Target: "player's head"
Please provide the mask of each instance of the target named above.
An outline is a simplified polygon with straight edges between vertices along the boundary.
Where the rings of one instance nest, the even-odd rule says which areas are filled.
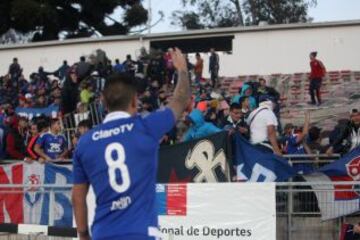
[[[51,132],[55,133],[56,134],[60,133],[61,129],[61,124],[59,119],[57,118],[52,118],[50,121],[50,126]]]
[[[125,111],[131,114],[135,114],[137,111],[137,91],[136,82],[134,77],[128,74],[124,73],[118,73],[110,76],[106,81],[103,92],[103,97],[104,103],[107,108],[109,112],[118,111]]]

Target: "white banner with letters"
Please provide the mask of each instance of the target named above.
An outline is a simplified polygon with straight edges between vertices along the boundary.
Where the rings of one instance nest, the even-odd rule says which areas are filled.
[[[233,240],[245,239],[250,240],[276,240],[276,214],[275,183],[192,183],[190,184],[157,184],[157,195],[160,229],[164,240],[172,239],[173,240],[216,240],[220,239]],[[95,202],[93,192],[88,195],[89,213],[89,219],[92,223],[94,212]]]
[[[276,240],[276,216],[275,183],[217,183],[213,184],[203,183],[205,184],[167,185],[157,185],[158,199],[160,194],[163,193],[159,200],[160,210],[159,225],[165,239],[183,240],[192,239],[210,240],[215,239],[231,239]]]

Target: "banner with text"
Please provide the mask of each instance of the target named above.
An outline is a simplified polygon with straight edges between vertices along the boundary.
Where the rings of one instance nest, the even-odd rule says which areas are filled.
[[[159,206],[159,221],[160,229],[165,239],[182,239],[186,240],[197,239],[207,240],[218,239],[233,239],[276,240],[276,232],[275,183],[223,184],[186,184],[180,185],[176,184],[162,185],[157,185],[157,194]]]

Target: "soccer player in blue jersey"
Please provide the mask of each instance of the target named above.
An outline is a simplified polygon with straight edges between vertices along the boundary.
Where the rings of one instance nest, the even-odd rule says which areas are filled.
[[[72,199],[77,228],[81,240],[90,239],[88,227],[86,197],[89,185],[93,187],[96,199],[95,218],[92,227],[92,239],[113,240],[143,240],[158,239],[158,224],[156,204],[156,180],[159,144],[162,137],[173,128],[177,120],[185,110],[190,100],[191,92],[186,61],[183,55],[179,49],[175,49],[170,53],[179,76],[179,81],[175,89],[172,100],[168,106],[150,114],[143,118],[137,114],[137,104],[136,87],[133,76],[127,75],[114,75],[107,79],[103,93],[104,102],[109,112],[102,124],[96,127],[82,136],[74,153],[73,164],[73,179],[74,183],[72,195]]]
[[[37,140],[34,148],[35,152],[39,155],[39,162],[45,161],[64,160],[68,155],[68,150],[67,141],[64,135],[60,134],[61,132],[61,127],[60,120],[56,118],[50,120],[50,131],[44,133],[40,135],[40,136]]]

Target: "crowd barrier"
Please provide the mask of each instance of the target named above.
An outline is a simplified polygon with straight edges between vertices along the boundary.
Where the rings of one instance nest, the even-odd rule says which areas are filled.
[[[282,183],[276,183],[276,239],[281,240],[305,239],[309,240],[326,239],[339,239],[341,224],[346,223],[358,223],[360,219],[360,214],[353,214],[349,216],[321,222],[318,204],[326,205],[330,200],[325,197],[322,203],[318,203],[310,186],[313,183],[303,182],[284,182]],[[9,185],[0,185],[0,195],[18,192],[22,193],[27,192],[33,195],[39,194],[50,193],[50,198],[54,199],[56,193],[70,194],[71,190],[71,185],[54,185],[50,184],[44,185],[33,185],[11,184]],[[44,231],[44,227],[32,227],[32,225],[23,228],[23,230],[16,233],[13,225],[4,225],[0,224],[0,231],[5,232],[0,235],[0,240],[11,239],[48,239],[50,235],[48,231]],[[327,196],[347,191],[333,187],[352,184],[358,186],[360,182],[340,182],[330,185],[327,183],[315,183],[329,188],[321,193]],[[52,234],[62,234],[60,237],[50,239],[65,239],[65,236],[75,236],[75,232],[73,228],[54,228],[49,232]],[[233,204],[238,204],[239,199],[233,198]],[[247,183],[230,183],[239,185]],[[54,206],[50,205],[50,209],[54,209]],[[10,233],[5,233],[7,228]],[[172,239],[177,239],[173,235]],[[207,183],[202,186],[206,187]],[[28,234],[23,236],[20,234]]]

